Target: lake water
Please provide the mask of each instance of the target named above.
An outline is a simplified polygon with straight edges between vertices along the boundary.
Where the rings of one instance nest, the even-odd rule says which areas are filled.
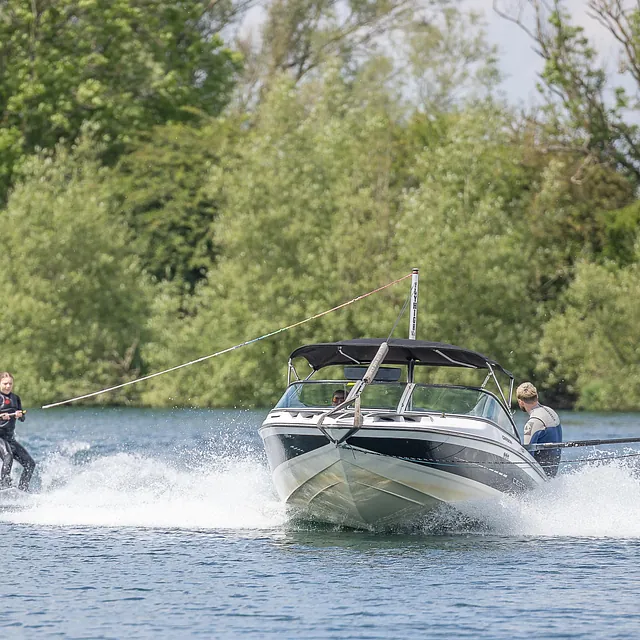
[[[506,498],[486,509],[482,526],[473,523],[478,515],[471,508],[464,518],[448,514],[411,532],[374,534],[291,523],[275,495],[257,429],[266,412],[63,408],[30,412],[26,423],[18,425],[18,437],[39,462],[33,486],[39,491],[13,506],[0,502],[0,547],[5,566],[0,588],[0,638],[124,639],[195,638],[507,638],[636,638],[640,634],[640,446],[566,450],[560,477],[521,499]],[[564,439],[640,436],[640,415],[563,413]],[[585,462],[583,458],[605,453],[623,456],[603,462]]]

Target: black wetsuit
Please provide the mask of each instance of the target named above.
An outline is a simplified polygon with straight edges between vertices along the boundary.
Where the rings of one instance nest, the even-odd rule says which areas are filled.
[[[10,486],[10,476],[14,458],[22,465],[23,469],[19,482],[19,489],[27,490],[35,467],[35,462],[25,448],[14,439],[16,418],[12,417],[7,421],[0,420],[0,457],[2,464],[0,475],[0,487]],[[0,392],[0,414],[6,413],[13,414],[17,411],[22,410],[21,399],[13,393],[6,395]],[[25,421],[24,415],[20,420]]]

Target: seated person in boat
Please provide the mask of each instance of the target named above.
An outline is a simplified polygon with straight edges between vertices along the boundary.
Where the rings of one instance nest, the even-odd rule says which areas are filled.
[[[11,471],[14,458],[22,465],[23,469],[19,482],[19,489],[28,490],[31,477],[35,467],[34,460],[23,446],[15,440],[15,434],[16,419],[25,422],[25,412],[22,408],[20,397],[13,393],[14,377],[8,372],[1,372],[0,377],[0,458],[2,462],[0,477],[0,488],[7,488],[11,486]]]
[[[331,404],[335,407],[344,402],[346,397],[345,391],[341,389],[339,389],[335,391],[333,395]]]
[[[562,429],[558,414],[552,409],[539,403],[537,388],[531,382],[524,382],[516,389],[516,395],[519,407],[530,415],[524,427],[524,443],[525,447],[536,444],[562,442]],[[551,448],[532,452],[532,454],[549,477],[554,477],[557,473],[561,457],[561,449]]]

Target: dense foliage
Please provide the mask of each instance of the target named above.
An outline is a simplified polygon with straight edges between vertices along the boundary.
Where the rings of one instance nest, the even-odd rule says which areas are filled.
[[[558,3],[526,2],[533,13],[512,18],[536,41],[546,64],[540,85],[546,108],[522,114],[500,98],[495,49],[486,41],[480,16],[460,10],[455,0],[350,2],[275,0],[267,4],[261,39],[223,42],[219,29],[222,14],[229,27],[242,4],[188,0],[160,5],[136,0],[65,0],[61,2],[0,1],[0,197],[5,247],[0,289],[4,305],[2,369],[12,370],[26,404],[65,399],[189,362],[313,316],[419,268],[421,272],[418,337],[460,344],[486,353],[514,371],[518,380],[533,379],[547,399],[563,406],[609,410],[640,410],[640,224],[638,131],[629,109],[635,107],[628,88],[614,90],[596,51]],[[287,354],[300,343],[389,334],[408,295],[408,281],[268,339],[97,398],[94,402],[181,406],[265,406],[275,402],[285,382]],[[608,15],[610,3],[590,0],[592,10],[622,41],[626,72],[639,89],[640,10]],[[393,335],[406,336],[406,315]]]
[[[100,166],[86,139],[70,152],[58,148],[55,161],[47,154],[31,159],[24,166],[24,181],[16,187],[4,212],[3,277],[0,282],[0,293],[6,307],[2,325],[3,367],[19,375],[22,395],[48,401],[64,395],[90,392],[99,386],[132,379],[139,371],[139,347],[146,338],[146,314],[151,293],[139,263],[129,230],[116,213],[106,170]]]
[[[11,183],[13,170],[22,157],[38,148],[53,148],[62,138],[71,144],[79,134],[84,122],[93,122],[96,135],[104,144],[107,157],[122,150],[123,145],[154,125],[193,119],[193,109],[216,115],[228,101],[237,56],[224,47],[219,35],[210,33],[209,3],[202,0],[158,3],[141,0],[4,0],[0,7],[0,202]]]

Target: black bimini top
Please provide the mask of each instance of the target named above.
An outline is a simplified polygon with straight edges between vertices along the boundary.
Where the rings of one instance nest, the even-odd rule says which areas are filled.
[[[417,365],[485,369],[493,368],[502,372],[508,376],[513,377],[511,373],[503,368],[499,363],[477,352],[445,343],[405,339],[388,339],[389,350],[382,364],[408,365],[411,361]],[[384,339],[364,338],[328,343],[322,343],[302,346],[291,353],[290,360],[302,356],[316,370],[333,365],[367,364],[372,361]]]

